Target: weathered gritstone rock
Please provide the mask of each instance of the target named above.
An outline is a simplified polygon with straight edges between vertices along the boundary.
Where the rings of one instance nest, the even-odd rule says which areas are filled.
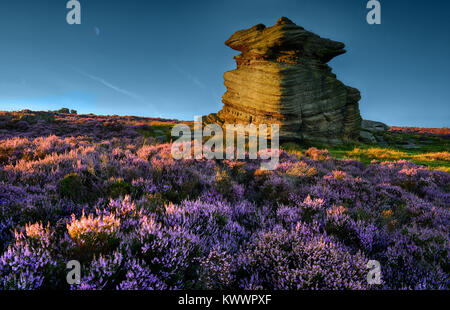
[[[374,121],[368,120],[362,120],[361,125],[360,137],[360,141],[365,143],[372,144],[378,143],[381,147],[387,147],[388,143],[384,139],[382,135],[385,132],[389,130],[389,126],[381,122]]]
[[[389,130],[389,126],[381,122],[374,121],[368,120],[362,120],[361,125],[361,129],[363,129],[367,131],[377,133],[384,132]]]
[[[271,124],[275,123],[280,125],[280,140],[302,140],[331,143],[337,143],[358,138],[361,121],[358,105],[360,94],[357,89],[346,86],[338,80],[326,63],[333,58],[346,52],[342,43],[322,38],[295,24],[287,18],[283,17],[278,20],[276,25],[269,27],[259,24],[246,30],[237,31],[224,43],[230,47],[243,53],[235,57],[237,69],[224,73],[225,84],[227,90],[222,99],[224,105],[222,110],[204,117],[205,123],[234,124]]]

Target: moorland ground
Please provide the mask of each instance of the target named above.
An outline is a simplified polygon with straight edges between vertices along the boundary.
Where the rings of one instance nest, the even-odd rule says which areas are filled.
[[[448,238],[450,194],[450,131],[446,129],[429,129],[394,127],[383,133],[384,146],[355,143],[337,146],[291,143],[282,143],[278,168],[273,171],[260,171],[260,160],[174,160],[171,156],[170,129],[179,121],[136,117],[84,115],[65,113],[21,111],[0,112],[0,289],[178,289],[344,289],[356,289],[449,288]],[[66,263],[74,259],[80,261],[82,268],[81,285],[66,283]],[[371,285],[366,281],[368,260],[379,260],[382,272],[381,285]]]

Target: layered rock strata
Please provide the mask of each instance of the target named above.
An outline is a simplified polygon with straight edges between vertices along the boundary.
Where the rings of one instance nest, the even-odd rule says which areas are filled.
[[[237,69],[226,72],[224,77],[227,90],[222,99],[224,105],[221,111],[204,117],[205,123],[234,124],[271,124],[275,123],[280,125],[280,140],[301,140],[330,143],[337,143],[358,138],[361,121],[358,105],[360,98],[359,91],[340,82],[327,64],[333,58],[346,52],[342,43],[323,38],[302,28],[283,16],[272,28],[259,24],[245,30],[237,31],[224,44],[242,53],[235,57]]]

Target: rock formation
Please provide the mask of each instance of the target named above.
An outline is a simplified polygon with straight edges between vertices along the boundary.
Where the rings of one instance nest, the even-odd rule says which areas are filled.
[[[226,72],[224,77],[227,90],[222,99],[224,105],[221,111],[204,117],[205,123],[234,124],[267,124],[276,123],[280,125],[280,140],[301,140],[331,143],[339,143],[345,140],[358,139],[361,121],[358,105],[360,94],[358,90],[347,86],[338,80],[327,64],[333,58],[346,52],[342,43],[322,38],[296,25],[287,18],[281,17],[272,28],[259,24],[245,30],[237,31],[224,44],[242,53],[235,57],[237,69]]]
[[[371,132],[378,133],[384,132],[389,130],[389,126],[381,122],[368,120],[362,120],[361,125],[361,129]]]
[[[389,130],[389,126],[381,122],[374,121],[368,120],[362,120],[361,125],[360,137],[360,141],[369,144],[377,144],[383,147],[387,147],[388,143],[383,139],[383,133]]]

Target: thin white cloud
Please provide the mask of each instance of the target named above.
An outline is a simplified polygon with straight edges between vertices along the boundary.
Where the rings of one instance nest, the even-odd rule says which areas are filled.
[[[197,86],[201,88],[206,88],[206,85],[203,83],[196,77],[185,71],[178,66],[174,64],[173,63],[173,67],[179,72],[186,78],[196,85]]]
[[[107,87],[117,92],[127,96],[137,101],[141,102],[145,102],[143,98],[140,96],[134,93],[116,86],[108,82],[102,78],[95,76],[77,69],[74,69],[76,72],[102,84],[106,87]]]

